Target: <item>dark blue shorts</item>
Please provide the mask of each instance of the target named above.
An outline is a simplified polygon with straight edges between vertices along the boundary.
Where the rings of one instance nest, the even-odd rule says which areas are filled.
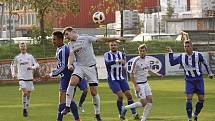
[[[84,79],[83,79],[78,83],[77,87],[78,86],[80,90],[83,90],[87,88],[87,81]]]
[[[130,90],[129,85],[127,80],[108,80],[108,82],[109,86],[113,93],[117,93],[117,92],[121,91],[125,92],[124,91]]]
[[[60,80],[59,90],[62,92],[66,92],[67,88],[69,84],[70,78],[70,76],[66,77],[61,77]]]
[[[200,80],[186,80],[185,83],[185,93],[188,94],[193,94],[194,93],[204,95],[205,94],[204,89],[204,80],[202,79],[198,79]]]

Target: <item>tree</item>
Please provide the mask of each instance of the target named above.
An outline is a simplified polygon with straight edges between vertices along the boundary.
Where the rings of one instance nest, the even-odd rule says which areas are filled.
[[[103,0],[95,6],[92,6],[91,9],[92,12],[99,11],[97,10],[105,11],[106,14],[110,12],[115,12],[113,11],[119,10],[121,15],[121,28],[120,35],[123,36],[123,10],[133,10],[137,9],[141,7],[141,4],[140,3],[144,1],[142,0]]]
[[[167,14],[166,12],[167,16],[167,19],[170,19],[172,16],[174,12],[174,9],[171,3],[171,0],[167,0]]]
[[[46,43],[45,23],[45,17],[47,13],[58,11],[58,12],[67,13],[67,11],[70,12],[68,11],[75,13],[75,14],[79,11],[79,7],[78,0],[4,0],[2,1],[11,4],[19,4],[19,9],[23,9],[25,12],[27,9],[31,9],[38,13],[37,15],[38,21],[39,19],[39,24],[41,40],[40,40],[42,45],[43,44]]]

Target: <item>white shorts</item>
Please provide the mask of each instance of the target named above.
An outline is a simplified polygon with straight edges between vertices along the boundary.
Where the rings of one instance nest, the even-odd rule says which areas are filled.
[[[137,93],[135,91],[137,98],[142,99],[146,99],[146,96],[152,95],[151,89],[147,81],[146,83],[142,84],[138,84],[138,86],[140,87],[140,91],[141,92]]]
[[[28,91],[33,91],[34,89],[33,81],[19,81],[19,90],[26,89]]]
[[[98,84],[97,73],[96,66],[89,67],[83,66],[76,66],[74,71],[73,74],[74,75],[76,75],[83,79],[86,79],[89,84],[93,84],[94,83]]]

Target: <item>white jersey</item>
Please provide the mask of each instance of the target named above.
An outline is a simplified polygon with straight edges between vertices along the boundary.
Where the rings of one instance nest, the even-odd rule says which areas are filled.
[[[39,67],[39,65],[35,59],[31,54],[26,53],[24,54],[21,53],[15,57],[13,63],[11,65],[11,72],[13,76],[18,76],[16,77],[20,80],[33,80],[33,70],[27,70],[28,67],[33,67],[31,68],[35,69]]]
[[[136,78],[136,83],[145,82],[147,81],[148,72],[150,68],[150,61],[149,63],[148,58],[146,55],[145,58],[140,58],[142,57],[138,56],[136,57],[135,58],[132,64],[130,73],[133,73],[135,78]]]
[[[70,52],[73,52],[75,56],[76,61],[78,66],[92,66],[96,65],[96,61],[95,56],[93,49],[92,43],[94,40],[95,42],[97,38],[92,36],[86,35],[82,35],[78,37],[76,41],[72,44],[70,44],[70,48],[72,51]]]

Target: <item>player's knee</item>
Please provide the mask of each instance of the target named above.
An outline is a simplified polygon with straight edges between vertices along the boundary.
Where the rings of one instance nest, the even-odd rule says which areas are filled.
[[[147,104],[147,100],[145,99],[141,99],[140,101],[143,107]]]
[[[97,90],[91,90],[91,94],[92,96],[96,96],[97,94]]]
[[[23,96],[28,96],[28,92],[27,91],[23,91]]]

